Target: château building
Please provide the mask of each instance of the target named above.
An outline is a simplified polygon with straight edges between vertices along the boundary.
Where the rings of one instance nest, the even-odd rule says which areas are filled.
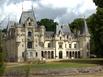
[[[9,22],[8,24],[6,36],[5,43],[6,59],[9,61],[13,60],[13,61],[17,62],[21,62],[30,60],[32,61],[36,59],[38,59],[42,60],[44,57],[47,60],[51,60],[68,59],[75,58],[73,59],[80,58],[85,58],[89,57],[90,49],[90,34],[89,34],[87,25],[85,20],[84,19],[83,31],[82,29],[80,33],[78,33],[78,36],[72,33],[68,25],[57,25],[56,30],[56,32],[48,31],[47,32],[45,26],[41,25],[37,25],[37,24],[34,12],[35,11],[31,10],[29,11],[23,11],[20,18],[19,23],[13,22]]]

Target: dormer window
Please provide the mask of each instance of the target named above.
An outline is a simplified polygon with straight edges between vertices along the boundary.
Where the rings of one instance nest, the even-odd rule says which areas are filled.
[[[31,22],[29,22],[29,26],[31,26]]]

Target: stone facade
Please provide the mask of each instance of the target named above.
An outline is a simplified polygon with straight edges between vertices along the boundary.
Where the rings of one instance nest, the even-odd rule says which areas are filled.
[[[89,57],[90,49],[90,35],[88,31],[87,25],[85,19],[84,22],[84,27],[81,34],[80,32],[77,37],[72,33],[68,25],[57,25],[57,27],[56,32],[54,32],[46,31],[45,27],[41,25],[42,26],[37,25],[33,10],[29,11],[23,11],[20,18],[19,23],[11,22],[10,21],[7,28],[6,41],[5,50],[7,54],[6,57],[7,60],[9,61],[13,60],[11,61],[21,62],[31,60],[39,59],[41,60],[45,58],[46,60],[49,59],[55,60],[56,59],[66,59],[85,58]]]

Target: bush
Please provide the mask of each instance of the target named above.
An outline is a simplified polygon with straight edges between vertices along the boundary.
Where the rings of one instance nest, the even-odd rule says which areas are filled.
[[[3,55],[4,54],[0,53],[0,75],[2,75],[4,71],[4,67],[3,60]]]
[[[3,75],[4,70],[5,68],[3,64],[0,64],[0,76]]]

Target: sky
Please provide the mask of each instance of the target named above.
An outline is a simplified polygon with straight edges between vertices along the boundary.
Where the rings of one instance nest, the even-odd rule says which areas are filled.
[[[32,9],[32,5],[34,8],[35,16],[37,20],[44,19],[42,18],[47,18],[55,20],[55,21],[60,23],[63,24],[71,23],[74,19],[84,17],[84,16],[87,17],[96,12],[96,7],[92,0],[0,0],[0,19],[1,23],[7,22],[9,20],[13,21],[11,20],[19,21],[21,13],[23,12],[21,11],[27,11],[31,9]]]

